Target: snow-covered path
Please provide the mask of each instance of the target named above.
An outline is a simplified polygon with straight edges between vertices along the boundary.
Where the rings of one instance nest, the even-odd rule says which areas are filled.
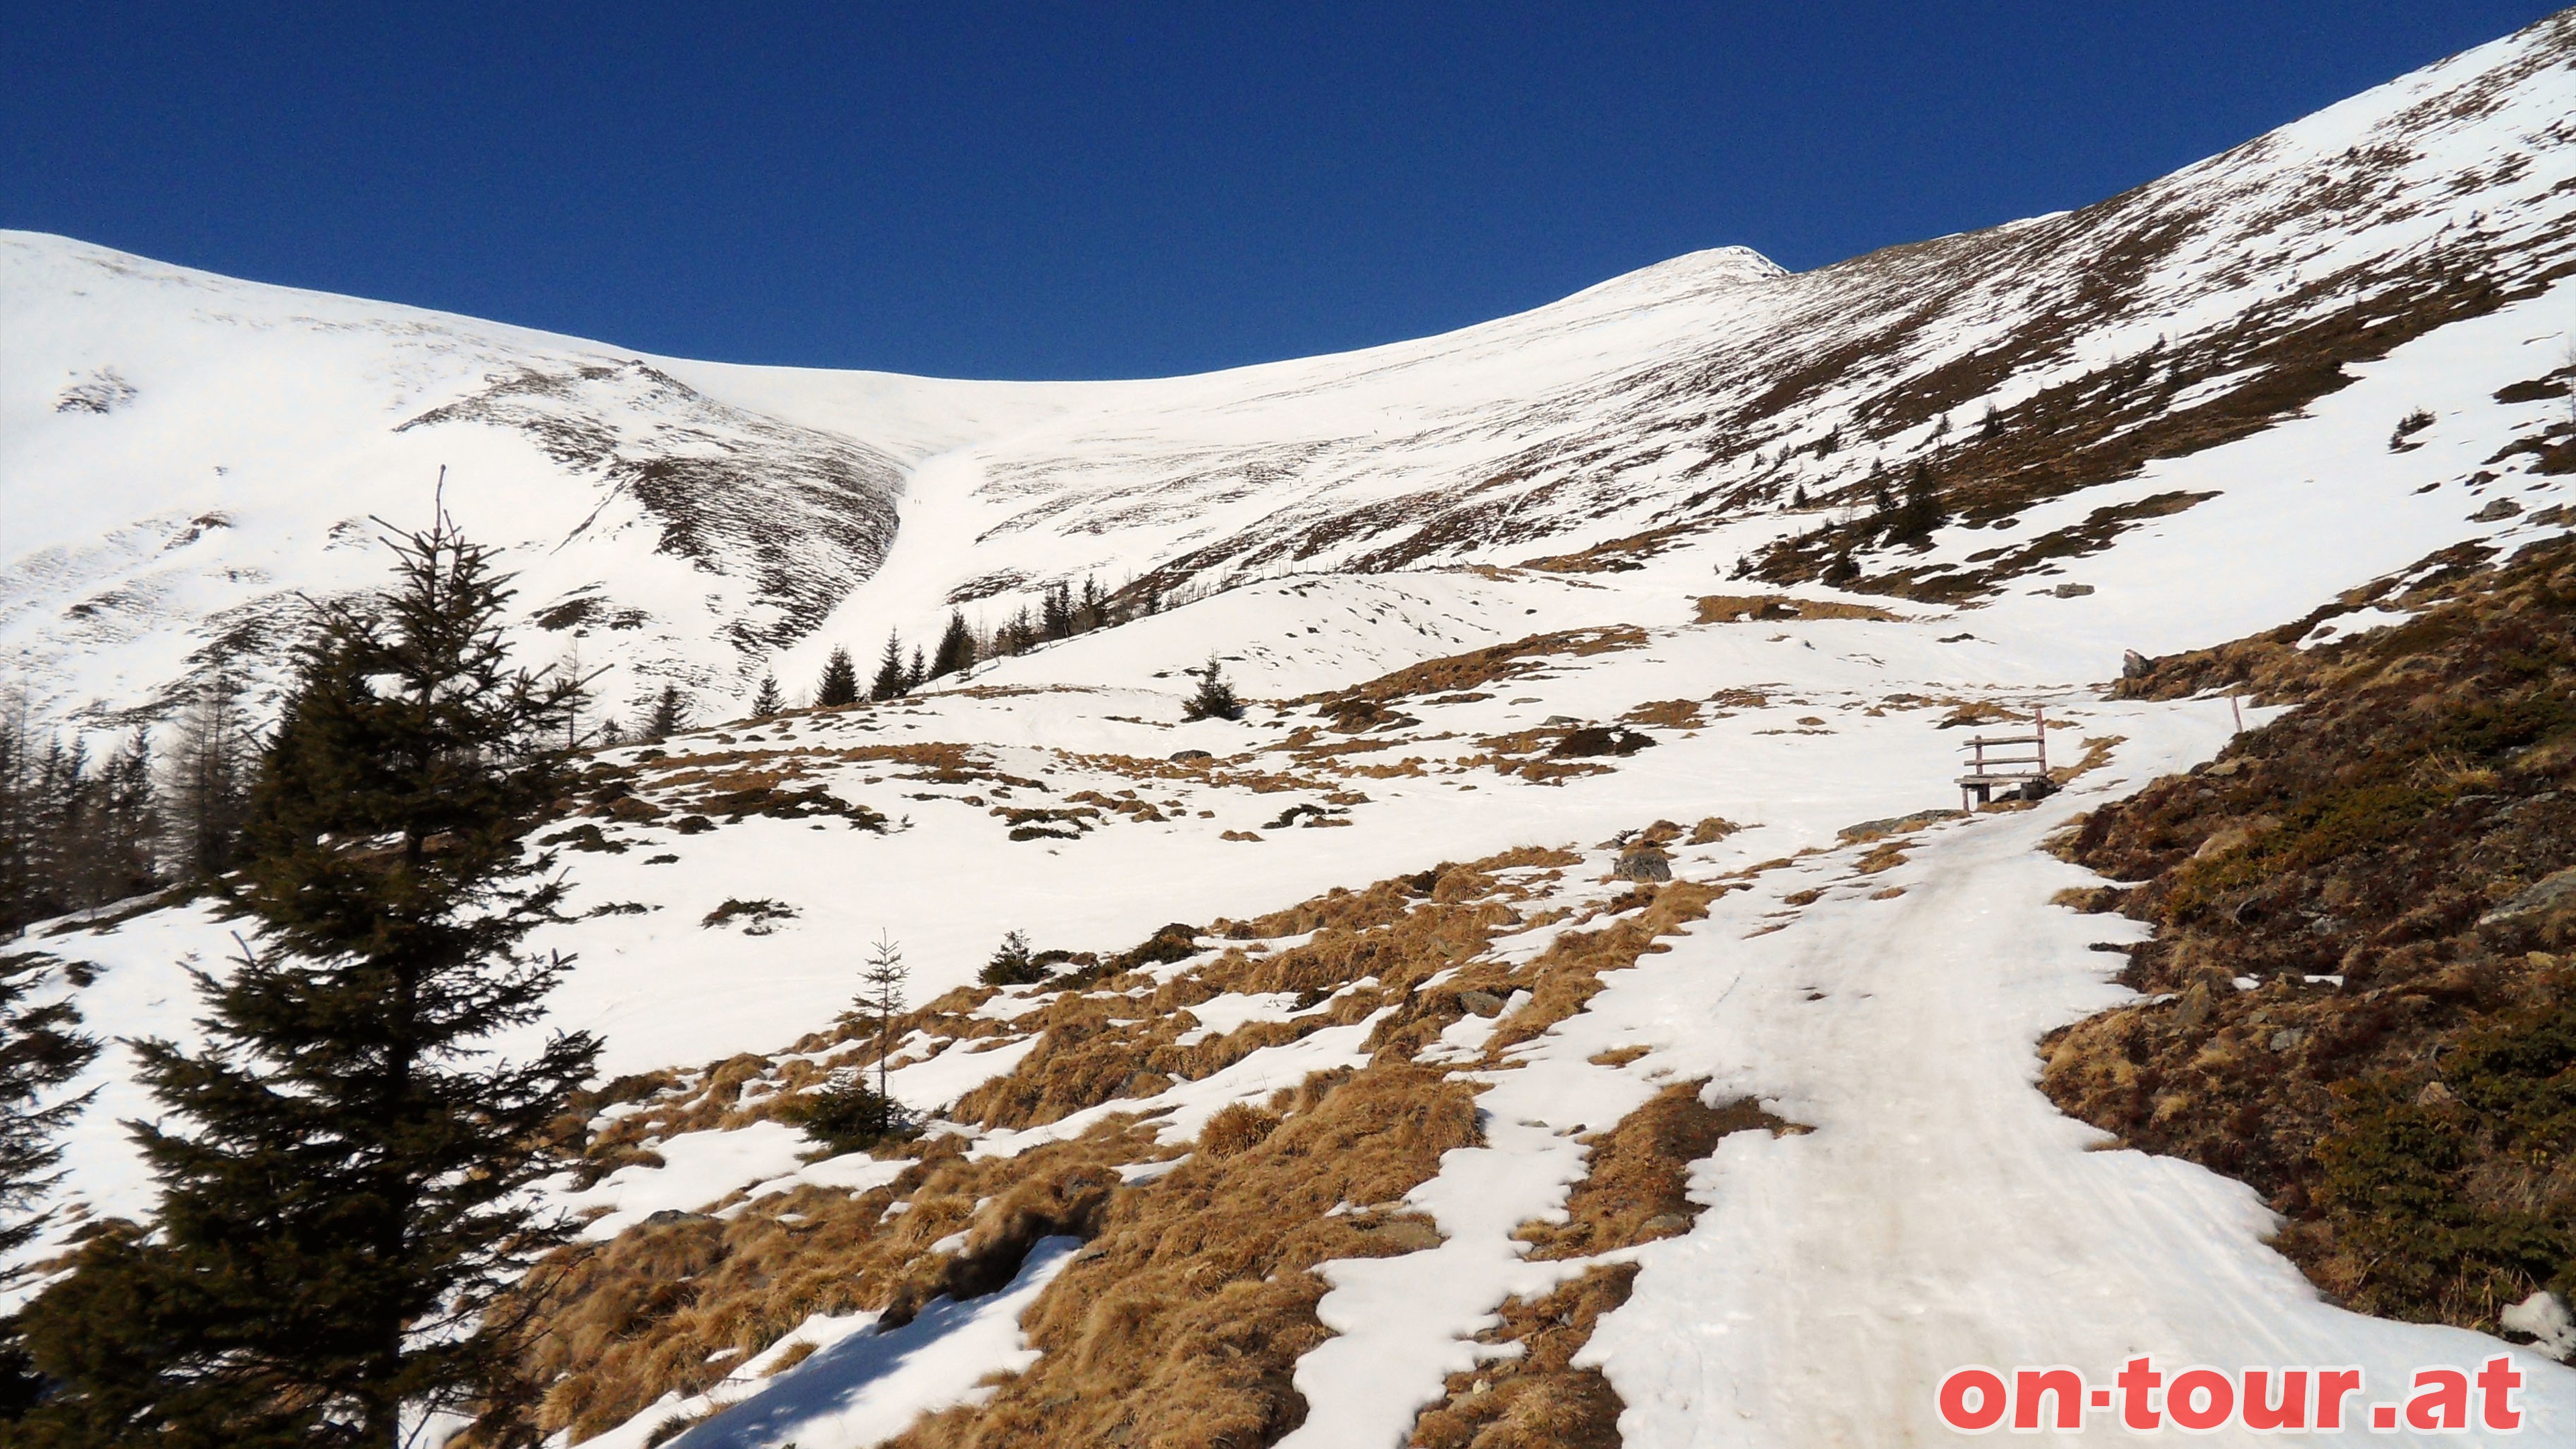
[[[1933,1411],[1940,1376],[1961,1365],[2077,1367],[2100,1386],[2133,1354],[2153,1354],[2161,1366],[2360,1365],[2368,1375],[2362,1402],[2396,1399],[2418,1365],[2475,1364],[2501,1346],[2480,1334],[2366,1318],[2331,1308],[2264,1239],[2275,1223],[2250,1189],[2177,1160],[2103,1149],[2098,1132],[2060,1114],[2036,1089],[2035,1037],[2126,995],[2106,980],[2120,959],[2087,946],[2134,938],[2131,922],[2046,905],[2052,892],[2090,878],[2036,848],[2047,833],[2094,799],[2077,790],[2034,812],[1940,827],[1910,863],[1815,904],[1787,930],[1741,939],[1778,892],[1843,874],[1848,861],[1821,856],[1808,876],[1730,900],[1672,951],[1617,977],[1550,1055],[1578,1058],[1615,1041],[1659,1041],[1647,1064],[1714,1078],[1713,1096],[1755,1093],[1815,1133],[1778,1139],[1740,1133],[1697,1169],[1693,1194],[1710,1206],[1691,1234],[1645,1247],[1635,1297],[1604,1321],[1588,1351],[1629,1405],[1620,1427],[1630,1447],[1904,1445],[1954,1442]],[[2576,1374],[2523,1352],[2530,1442],[2557,1443],[2576,1431]],[[2124,1438],[2113,1414],[2093,1413],[2089,1433]],[[2211,1442],[2256,1442],[2231,1430]]]

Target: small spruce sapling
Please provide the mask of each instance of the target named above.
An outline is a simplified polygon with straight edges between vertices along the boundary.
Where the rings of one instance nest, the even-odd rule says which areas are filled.
[[[877,1130],[883,1133],[894,1129],[891,1099],[887,1096],[888,1060],[892,1043],[891,1028],[894,1017],[903,1010],[908,971],[899,945],[883,932],[871,946],[861,976],[861,989],[856,1001],[859,1015],[874,1018],[877,1028],[877,1089],[882,1117]]]
[[[1238,720],[1244,712],[1231,685],[1222,678],[1220,660],[1212,653],[1201,675],[1197,691],[1184,705],[1184,717],[1189,720],[1215,719]]]
[[[767,720],[781,713],[784,707],[783,697],[774,676],[765,674],[762,679],[750,704],[750,717],[755,720]]]

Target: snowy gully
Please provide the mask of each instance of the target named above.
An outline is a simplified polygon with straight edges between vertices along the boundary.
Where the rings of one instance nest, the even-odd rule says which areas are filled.
[[[2346,1399],[2367,1392],[2360,1367],[2244,1367],[2234,1375],[2210,1366],[2189,1366],[2166,1378],[2149,1355],[2130,1358],[2108,1386],[2093,1384],[2077,1369],[2065,1366],[2015,1368],[2009,1380],[1998,1370],[1972,1365],[1954,1369],[1943,1378],[1937,1396],[1941,1422],[1966,1435],[2008,1426],[2013,1432],[2083,1433],[2089,1413],[2117,1413],[2120,1428],[2151,1433],[2169,1425],[2186,1433],[2207,1433],[2234,1426],[2259,1432],[2341,1432],[2349,1426],[2381,1434],[2401,1431],[2518,1433],[2524,1417],[2514,1398],[2524,1381],[2510,1354],[2488,1358],[2475,1372],[2449,1365],[2416,1368],[2403,1402],[2364,1401],[2348,1419]]]

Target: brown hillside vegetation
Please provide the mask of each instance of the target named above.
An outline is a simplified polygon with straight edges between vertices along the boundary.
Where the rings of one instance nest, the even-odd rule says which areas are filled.
[[[1327,1333],[1314,1316],[1324,1261],[1418,1251],[1440,1241],[1436,1227],[1398,1205],[1449,1150],[1478,1140],[1472,1085],[1414,1057],[1449,1025],[1526,992],[1528,999],[1496,1027],[1480,1068],[1508,1068],[1503,1052],[1579,1010],[1601,983],[1705,911],[1723,884],[1647,883],[1532,916],[1520,904],[1563,888],[1570,852],[1530,849],[1327,894],[1256,920],[1168,928],[1141,946],[1058,977],[1045,1003],[1006,1024],[972,1014],[992,989],[959,990],[898,1020],[905,1055],[974,1049],[1006,1032],[1039,1040],[1012,1072],[968,1094],[946,1115],[985,1128],[1034,1127],[1148,1096],[1314,1030],[1374,1018],[1366,1063],[1215,1114],[1181,1165],[1128,1182],[1120,1170],[1177,1156],[1148,1119],[1108,1110],[1077,1134],[1005,1157],[967,1158],[960,1137],[938,1134],[881,1149],[911,1161],[891,1184],[858,1194],[802,1186],[715,1214],[672,1213],[556,1258],[531,1284],[547,1301],[529,1355],[547,1389],[541,1420],[579,1441],[633,1418],[668,1393],[700,1394],[814,1315],[879,1309],[899,1323],[936,1295],[975,1296],[1005,1285],[1040,1238],[1067,1233],[1089,1241],[1023,1319],[1040,1362],[984,1403],[933,1416],[900,1441],[915,1446],[1268,1444],[1303,1420],[1290,1370]],[[1685,1169],[1727,1131],[1782,1126],[1745,1103],[1711,1109],[1679,1086],[1600,1137],[1566,1225],[1528,1229],[1535,1256],[1581,1257],[1683,1231],[1697,1210],[1680,1194]],[[784,1116],[835,1068],[869,1061],[867,1028],[852,1022],[797,1043],[794,1060],[738,1056],[685,1078],[667,1073],[616,1084],[600,1098],[635,1104],[594,1138],[564,1127],[595,1173],[649,1157],[656,1136]],[[1597,1314],[1625,1298],[1628,1269],[1602,1268],[1569,1285],[1567,1303],[1508,1304],[1503,1334],[1530,1346],[1511,1392],[1428,1421],[1434,1443],[1553,1443],[1537,1425],[1613,1422],[1618,1405],[1598,1376],[1566,1367]],[[1184,1045],[1194,1004],[1224,992],[1292,992],[1307,1012]],[[1496,934],[1553,919],[1566,927],[1537,959],[1514,965],[1482,959]]]
[[[1614,625],[1548,633],[1411,665],[1349,688],[1295,699],[1291,704],[1315,704],[1321,714],[1334,715],[1355,712],[1363,705],[1383,705],[1396,699],[1466,691],[1537,671],[1552,656],[1578,657],[1643,646],[1648,640],[1644,631],[1633,626]]]
[[[1945,509],[1969,528],[2001,527],[2034,502],[2136,475],[2153,459],[2187,456],[2256,432],[2352,381],[2352,368],[2439,327],[2537,295],[2576,266],[2562,259],[2519,277],[2500,276],[2492,260],[2463,245],[2359,262],[2247,309],[2232,327],[2107,363],[1988,415],[1972,434],[1944,435],[1920,465]],[[1793,584],[1841,573],[1846,587],[1946,603],[1986,596],[2011,579],[2107,548],[2125,530],[2145,520],[2191,507],[2207,495],[2170,493],[2095,510],[2086,521],[2027,539],[2002,538],[1960,567],[1906,562],[1901,511],[1888,507],[1770,545],[1751,570],[1768,583]],[[1883,425],[1926,419],[1982,393],[2035,360],[2058,356],[2076,313],[2047,318],[1886,398]],[[2101,279],[2124,284],[2204,219],[2183,215],[2166,229],[2139,235]],[[1838,499],[1856,504],[1909,482],[1900,478],[1856,479]],[[1882,571],[1863,577],[1844,565],[1875,547]],[[2138,197],[2134,192],[2078,214],[2113,213]]]
[[[1754,595],[1710,595],[1696,599],[1695,622],[1706,624],[1746,621],[1798,621],[1832,619],[1893,621],[1900,617],[1880,607],[1837,601],[1804,599],[1777,594]]]
[[[2293,647],[2315,618],[2213,651],[2163,661],[2132,689],[2150,695],[2231,684],[2303,706],[2236,740],[2220,759],[2094,814],[2065,845],[2072,858],[2139,887],[2090,902],[2157,924],[2124,978],[2151,997],[2050,1038],[2044,1086],[2062,1106],[2140,1148],[2183,1156],[2251,1183],[2290,1221],[2280,1243],[2325,1290],[2362,1311],[2495,1330],[2497,1311],[2540,1288],[2576,1291],[2576,964],[2576,613],[2576,543],[2562,536],[2496,565],[2471,548],[2440,558],[2409,592],[2382,586],[2341,602],[2421,611],[2408,623],[2303,653]]]

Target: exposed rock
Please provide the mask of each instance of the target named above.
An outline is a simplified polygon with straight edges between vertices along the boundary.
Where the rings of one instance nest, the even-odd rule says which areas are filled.
[[[2124,653],[2121,675],[2123,679],[2132,680],[2144,678],[2154,669],[2154,660],[2134,649],[2127,649]]]
[[[1856,843],[1879,839],[1946,820],[1964,818],[1965,811],[1944,808],[1919,811],[1907,815],[1866,821],[1842,828],[1837,834],[1846,842]]]
[[[2054,597],[2064,599],[2088,596],[2096,591],[2094,586],[2077,583],[2064,583],[2054,587],[2051,592]]]
[[[1481,990],[1468,990],[1459,993],[1457,999],[1462,1008],[1476,1016],[1489,1018],[1496,1016],[1503,1010],[1507,1003],[1505,998],[1494,993]]]
[[[1185,749],[1173,753],[1168,758],[1171,763],[1193,763],[1207,761],[1213,758],[1211,752],[1201,749]]]
[[[2499,521],[2517,516],[2523,511],[2519,505],[2510,499],[2499,498],[2491,501],[2470,517],[2470,521],[2477,522]]]
[[[2521,891],[2502,904],[2484,913],[2477,922],[2481,927],[2508,924],[2555,913],[2576,904],[2576,866],[2555,872]]]
[[[2428,1083],[2419,1091],[2414,1100],[2416,1106],[2428,1108],[2437,1108],[2455,1104],[2458,1100],[2455,1094],[2443,1083],[2437,1080]]]
[[[1660,848],[1650,844],[1632,848],[1622,853],[1614,868],[1614,873],[1618,878],[1646,882],[1667,881],[1671,879],[1670,855]]]

